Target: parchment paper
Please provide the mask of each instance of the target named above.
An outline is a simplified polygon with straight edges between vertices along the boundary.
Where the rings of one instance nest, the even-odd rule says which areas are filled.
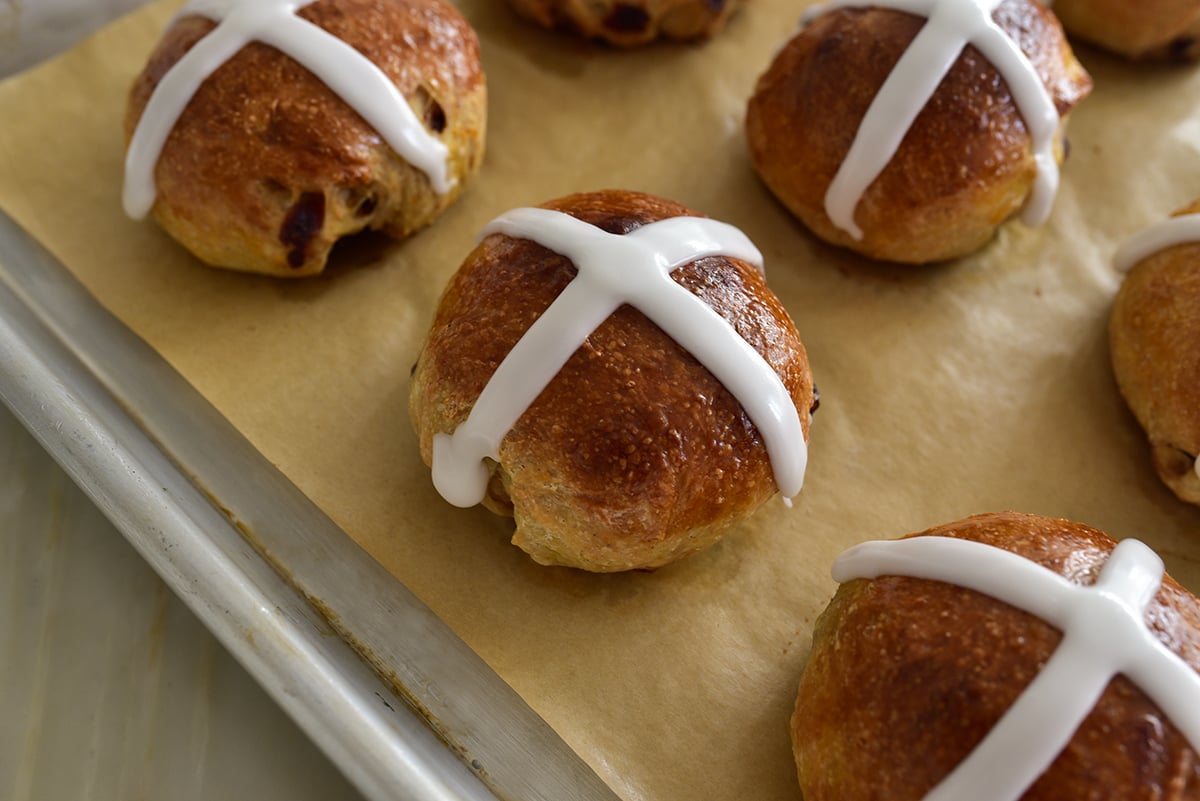
[[[460,5],[481,35],[491,98],[488,154],[481,177],[436,225],[405,244],[351,248],[327,277],[291,284],[205,269],[151,224],[129,221],[121,211],[121,121],[127,89],[174,7],[159,5],[123,20],[55,63],[0,85],[0,205],[57,254],[105,304],[161,353],[358,542],[437,611],[626,799],[798,799],[786,726],[814,619],[834,590],[828,567],[842,549],[861,540],[895,536],[983,511],[1011,509],[1072,518],[1153,545],[1179,580],[1200,591],[1200,510],[1177,501],[1154,475],[1144,437],[1118,396],[1109,368],[1105,326],[1119,278],[1109,263],[1118,241],[1200,195],[1200,72],[1187,67],[1133,67],[1086,48],[1079,53],[1098,85],[1070,123],[1071,154],[1051,220],[1036,230],[1011,222],[980,255],[941,267],[881,267],[818,243],[773,200],[750,169],[741,130],[745,102],[775,49],[795,28],[803,2],[755,0],[708,44],[618,52],[526,27],[498,0],[462,0]],[[769,281],[792,315],[807,346],[823,402],[813,426],[808,483],[791,511],[777,499],[714,549],[656,573],[602,576],[536,566],[509,543],[511,521],[442,503],[422,465],[406,413],[407,378],[442,288],[486,222],[505,209],[605,186],[653,191],[743,228],[765,252]]]

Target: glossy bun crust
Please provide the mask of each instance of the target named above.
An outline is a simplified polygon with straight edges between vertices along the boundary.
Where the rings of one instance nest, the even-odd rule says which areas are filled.
[[[728,527],[774,495],[777,489],[762,438],[736,400],[700,363],[637,310],[624,305],[593,332],[503,440],[484,504],[492,511],[516,517],[513,542],[541,563],[571,566],[599,572],[658,567],[714,543]],[[426,464],[431,464],[433,435],[453,431],[462,423],[504,356],[577,273],[571,261],[531,241],[493,234],[470,254],[447,287],[413,376],[409,407]],[[675,270],[674,277],[724,317],[773,366],[794,399],[807,438],[814,393],[806,352],[790,319],[755,267],[736,259],[709,256]],[[622,235],[652,221],[697,214],[678,204],[636,192],[608,191],[569,196],[543,205]]]
[[[922,263],[959,257],[974,251],[990,239],[999,225],[1023,205],[1037,173],[1030,138],[1003,79],[973,46],[967,46],[909,130],[894,158],[864,193],[854,216],[865,237],[859,242],[831,222],[824,209],[824,195],[853,143],[859,124],[884,81],[924,23],[924,19],[888,8],[834,10],[818,17],[787,43],[760,79],[747,110],[747,137],[755,168],[773,193],[820,238],[876,259],[906,263]],[[1035,67],[1062,117],[1055,149],[1060,162],[1067,112],[1091,90],[1091,80],[1071,51],[1053,14],[1029,0],[1004,0],[994,15],[995,21],[1012,36]]]
[[[718,32],[741,4],[743,0],[508,0],[514,9],[523,16],[545,27],[570,30],[590,39],[600,40],[621,47],[630,47],[645,44],[659,38],[678,40],[690,40],[708,37]]]
[[[804,801],[865,801],[869,799],[921,799],[972,751],[1041,669],[1061,639],[1059,632],[1043,621],[980,593],[939,582],[887,576],[844,583],[816,625],[812,652],[802,678],[792,725],[793,743]],[[1200,758],[1160,710],[1126,678],[1115,677],[1062,754],[1022,797],[1023,801],[1135,801],[1200,799]],[[1116,543],[1103,533],[1076,523],[1035,516],[1006,513],[978,516],[920,533],[980,541],[1020,554],[1080,584],[1092,584]],[[1194,668],[1200,668],[1200,601],[1168,577],[1151,605],[1147,622],[1160,639]]]
[[[1153,462],[1160,477],[1181,499],[1200,505],[1200,479],[1193,468],[1200,451],[1200,242],[1170,248],[1146,258],[1131,269],[1117,295],[1110,319],[1110,349],[1114,372],[1120,391],[1150,440]],[[1179,213],[1200,213],[1200,201]]]
[[[361,51],[388,75],[424,123],[450,149],[449,176],[458,182],[445,197],[436,194],[424,173],[406,162],[352,109],[314,75],[277,49],[255,42],[243,48],[200,87],[167,140],[156,168],[157,201],[152,212],[160,225],[202,260],[216,266],[288,277],[319,274],[336,239],[368,228],[400,239],[429,224],[458,197],[467,178],[477,172],[483,156],[487,93],[475,34],[458,12],[444,0],[320,0],[296,12]],[[166,73],[215,23],[201,16],[184,16],[171,25],[131,89],[125,127],[127,144],[154,89]]]
[[[1054,11],[1070,34],[1131,58],[1139,59],[1200,60],[1200,0],[1055,0]]]

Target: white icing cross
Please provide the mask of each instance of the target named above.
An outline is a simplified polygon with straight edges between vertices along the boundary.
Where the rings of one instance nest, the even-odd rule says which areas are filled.
[[[427,175],[435,192],[443,195],[456,183],[447,177],[447,147],[425,129],[407,102],[386,74],[350,45],[294,13],[315,0],[193,0],[180,10],[178,17],[195,14],[217,21],[217,26],[193,46],[164,76],[156,87],[136,127],[126,158],[123,202],[127,215],[139,220],[153,207],[156,195],[154,172],[161,150],[184,109],[204,81],[249,42],[258,41],[276,48],[306,67],[359,113],[400,156]]]
[[[590,334],[624,303],[635,307],[699,360],[737,398],[764,439],[777,484],[786,499],[800,492],[807,459],[807,449],[795,404],[779,376],[724,318],[670,277],[673,270],[705,256],[725,255],[763,267],[761,254],[741,231],[726,223],[698,217],[677,217],[644,225],[626,235],[615,235],[563,213],[539,208],[519,208],[501,215],[484,228],[480,239],[494,233],[532,240],[574,262],[578,273],[503,359],[474,405],[467,419],[452,435],[441,433],[434,436],[432,470],[435,487],[448,502],[466,508],[483,500],[489,478],[484,458],[498,460],[501,440]]]
[[[1164,573],[1162,560],[1143,543],[1128,538],[1117,545],[1093,586],[1079,586],[1050,570],[1009,551],[978,542],[945,537],[928,536],[892,541],[864,543],[841,554],[832,572],[836,581],[899,575],[944,582],[978,591],[1039,617],[1062,632],[1060,645],[1043,669],[975,750],[925,797],[924,801],[1017,801],[1063,750],[1115,675],[1124,674],[1162,709],[1195,749],[1200,747],[1200,676],[1183,659],[1163,645],[1145,623],[1146,611],[1158,590]]]
[[[826,212],[834,224],[859,241],[864,236],[853,215],[863,194],[893,158],[907,132],[968,43],[976,47],[1004,78],[1031,137],[1037,172],[1032,191],[1021,216],[1028,225],[1042,224],[1049,214],[1059,182],[1059,169],[1052,150],[1059,119],[1055,105],[1032,64],[1014,41],[990,17],[1003,0],[834,0],[811,8],[803,15],[804,24],[829,11],[841,8],[888,7],[928,19],[893,69],[870,105],[847,154],[824,197]]]

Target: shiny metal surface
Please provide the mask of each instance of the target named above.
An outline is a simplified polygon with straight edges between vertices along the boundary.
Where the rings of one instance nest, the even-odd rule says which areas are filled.
[[[373,561],[269,463],[150,348],[104,310],[47,251],[0,212],[0,397],[201,620],[368,797],[484,801],[492,799],[612,799],[616,796],[506,684],[416,598]],[[421,715],[401,703],[355,651],[364,653]]]

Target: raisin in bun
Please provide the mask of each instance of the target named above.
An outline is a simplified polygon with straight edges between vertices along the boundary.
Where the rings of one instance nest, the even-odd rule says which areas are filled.
[[[429,224],[453,202],[482,163],[487,96],[476,35],[459,13],[445,0],[315,0],[294,11],[275,0],[233,0],[224,4],[192,1],[170,25],[131,90],[126,118],[127,161],[126,207],[136,217],[150,210],[161,226],[203,261],[216,266],[287,277],[319,274],[334,243],[342,236],[370,228],[400,239]],[[258,33],[206,77],[186,58],[194,48],[217,48],[232,38],[238,20],[254,25],[255,14],[268,14]],[[193,93],[179,86],[181,74],[203,79]],[[166,136],[160,152],[150,142],[157,125]],[[166,110],[173,104],[187,103],[176,119]],[[291,48],[294,58],[261,39]],[[138,174],[147,176],[141,189]]]
[[[540,562],[600,572],[657,567],[705,547],[781,489],[795,495],[802,479],[814,391],[806,353],[790,318],[751,261],[759,255],[740,231],[667,200],[625,190],[572,195],[533,209],[516,209],[494,220],[448,285],[413,373],[409,405],[424,461],[432,466],[435,486],[459,507],[482,503],[494,512],[515,517],[514,543]],[[779,410],[777,421],[761,414],[768,404]],[[696,242],[717,242],[696,258]],[[676,268],[658,274],[659,256]],[[663,329],[690,341],[687,349]],[[732,359],[714,355],[719,345]],[[609,267],[619,272],[598,280]]]
[[[1052,7],[1069,34],[1133,59],[1200,60],[1200,2],[1196,0],[1057,0]]]
[[[1200,799],[1200,600],[1162,573],[1162,561],[1148,547],[1130,539],[1121,543],[1085,525],[1031,515],[1005,513],[976,516],[895,541],[864,543],[840,557],[834,568],[842,586],[816,623],[812,650],[800,683],[791,732],[804,801],[866,801],[870,799],[982,799],[1010,801]]]
[[[1117,295],[1110,319],[1110,349],[1114,373],[1121,393],[1149,439],[1154,465],[1160,477],[1182,500],[1200,504],[1200,477],[1197,473],[1197,457],[1200,453],[1200,201],[1180,211],[1164,225],[1148,229],[1126,245],[1117,259],[1129,270]],[[1170,233],[1173,227],[1178,236],[1153,241],[1158,233]]]
[[[990,54],[1008,59],[1001,67],[994,64],[951,25],[926,26],[927,19],[891,8],[886,1],[870,7],[833,7],[822,11],[785,45],[758,82],[747,112],[747,135],[754,166],[772,193],[818,237],[876,259],[905,263],[925,263],[964,256],[985,244],[1004,220],[1023,208],[1026,221],[1038,223],[1048,214],[1057,181],[1067,114],[1090,90],[1092,81],[1075,58],[1054,15],[1031,0],[1004,0],[991,17],[998,28],[981,38]],[[916,81],[892,75],[903,55],[952,44],[959,55],[942,79],[929,63],[915,72],[936,87],[926,103]],[[987,14],[967,2],[963,16]],[[899,145],[891,156],[884,139]],[[1014,41],[1024,58],[1010,51]],[[834,186],[841,197],[826,196]]]
[[[508,0],[518,13],[544,27],[570,30],[590,39],[600,40],[619,47],[631,47],[648,43],[656,39],[689,40],[705,38],[717,33],[741,4],[742,0]]]

